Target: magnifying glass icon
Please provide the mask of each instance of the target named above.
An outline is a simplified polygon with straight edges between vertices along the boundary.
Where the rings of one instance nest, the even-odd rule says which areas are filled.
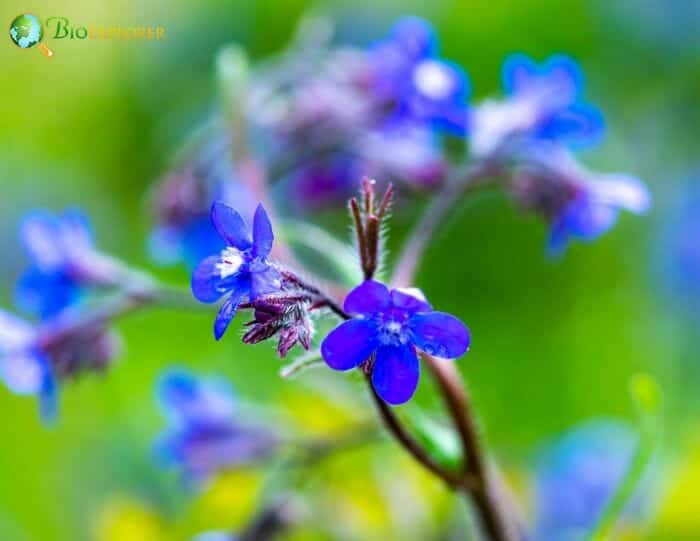
[[[41,42],[43,35],[43,28],[41,23],[36,16],[29,14],[20,14],[10,23],[9,33],[12,40],[18,47],[26,49],[37,46],[40,52],[49,59],[55,54],[46,45]]]

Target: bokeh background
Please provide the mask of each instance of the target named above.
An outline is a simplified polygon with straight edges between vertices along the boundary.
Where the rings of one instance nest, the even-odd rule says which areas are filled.
[[[653,513],[633,539],[691,540],[700,538],[700,387],[698,290],[679,288],[668,267],[668,234],[688,186],[700,181],[700,4],[692,0],[459,0],[316,3],[299,0],[169,2],[8,0],[0,5],[0,20],[8,22],[20,12],[67,16],[74,24],[153,25],[166,27],[166,41],[47,40],[56,55],[48,62],[36,49],[20,50],[6,37],[0,46],[0,285],[1,305],[12,306],[12,285],[26,263],[17,239],[17,224],[27,209],[81,206],[92,216],[100,246],[175,283],[188,283],[185,269],[163,270],[149,264],[144,240],[151,224],[145,197],[188,133],[200,123],[216,102],[215,54],[224,43],[241,42],[254,60],[284,47],[302,14],[312,7],[335,15],[342,39],[364,45],[384,35],[397,16],[413,13],[427,18],[438,30],[444,56],[466,67],[477,99],[498,93],[500,65],[507,54],[520,50],[540,59],[557,52],[569,53],[584,65],[588,98],[605,112],[608,130],[604,143],[581,157],[588,164],[602,170],[631,172],[648,182],[654,197],[654,211],[646,218],[623,216],[620,225],[592,246],[574,245],[561,262],[544,258],[544,226],[535,217],[519,214],[504,197],[486,196],[463,206],[446,224],[430,250],[417,280],[434,304],[468,322],[474,337],[473,350],[458,363],[471,389],[485,435],[523,500],[527,501],[528,472],[540,446],[575,424],[592,418],[615,417],[635,423],[627,388],[630,375],[646,370],[658,380],[664,392],[664,437]],[[188,314],[153,311],[129,317],[118,325],[127,350],[106,378],[87,377],[65,388],[60,424],[47,430],[38,419],[35,402],[0,388],[0,539],[47,541],[185,539],[196,531],[240,524],[254,505],[255,479],[245,471],[229,476],[203,495],[188,495],[173,476],[154,465],[151,446],[163,422],[154,404],[153,385],[164,366],[175,363],[228,376],[246,400],[290,411],[288,422],[318,433],[335,430],[349,419],[373,414],[364,396],[332,402],[320,387],[301,380],[285,381],[276,376],[280,363],[269,346],[242,347],[232,334],[220,344],[211,340],[211,313]],[[418,520],[428,529],[458,503],[429,481],[390,443],[376,451],[361,451],[326,465],[317,482],[325,492],[316,498],[321,509],[338,511],[346,539],[397,539]],[[419,200],[397,211],[390,246],[394,252],[419,211]],[[424,381],[418,397],[422,407],[439,409],[439,402]],[[416,495],[397,505],[395,479],[410,483]],[[348,234],[344,220],[323,218],[340,236]],[[418,506],[427,496],[435,509]],[[425,514],[407,513],[412,503]]]

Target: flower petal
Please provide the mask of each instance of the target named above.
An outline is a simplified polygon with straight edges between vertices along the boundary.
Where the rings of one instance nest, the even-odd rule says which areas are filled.
[[[590,186],[597,200],[607,205],[621,208],[633,213],[640,214],[647,212],[651,206],[651,196],[647,187],[643,182],[633,176],[622,174],[607,174],[597,177],[596,181]]]
[[[63,247],[71,257],[76,257],[92,250],[93,244],[93,236],[89,220],[86,214],[76,207],[65,211],[61,217],[59,225]]]
[[[25,349],[34,338],[35,334],[35,330],[30,324],[10,313],[0,309],[0,353],[16,352]]]
[[[195,270],[192,277],[191,284],[192,291],[195,298],[201,302],[208,303],[216,302],[227,290],[225,286],[231,280],[226,280],[221,277],[221,272],[218,267],[221,262],[221,256],[210,256],[202,261]]]
[[[33,265],[18,280],[15,290],[16,304],[20,309],[36,315],[44,320],[54,316],[76,301],[80,295],[80,289],[75,280],[62,271],[58,270],[43,270]]]
[[[247,287],[237,287],[232,291],[230,295],[223,304],[220,309],[215,320],[214,331],[215,339],[220,340],[223,336],[225,332],[236,313],[238,306],[243,298],[249,293],[250,289]]]
[[[418,383],[420,370],[417,354],[411,346],[405,345],[401,346],[382,346],[377,351],[372,373],[372,384],[378,395],[387,403],[397,405],[407,402],[414,394]]]
[[[232,419],[235,411],[234,393],[227,381],[222,378],[197,378],[189,372],[181,369],[172,369],[162,376],[158,386],[157,395],[159,404],[165,416],[174,424],[179,425],[187,423],[227,422]]]
[[[356,367],[368,359],[377,347],[376,340],[376,328],[371,321],[360,319],[353,319],[343,323],[330,332],[321,344],[321,353],[328,366],[336,370],[348,370]]]
[[[511,55],[505,60],[502,70],[502,83],[504,92],[508,95],[512,95],[520,91],[522,88],[537,71],[537,66],[531,58],[523,54],[517,53]]]
[[[220,235],[229,245],[233,246],[242,251],[249,249],[252,244],[247,226],[239,213],[232,208],[219,201],[213,203],[211,210],[211,220]]]
[[[424,312],[428,312],[432,310],[431,306],[427,301],[422,291],[416,288],[398,288],[391,291],[391,298],[393,306],[409,313]]]
[[[268,216],[262,205],[258,205],[255,212],[253,222],[253,247],[254,255],[258,257],[267,257],[271,251],[274,238],[272,227]]]
[[[41,389],[44,376],[43,364],[40,358],[28,352],[19,352],[5,356],[2,360],[1,369],[2,379],[10,390],[17,394],[37,394]]]
[[[422,350],[429,354],[444,358],[456,358],[462,355],[468,350],[470,343],[470,334],[466,326],[457,317],[441,312],[424,313],[414,314],[409,321],[409,327],[413,343]]]
[[[253,272],[251,272],[251,287],[250,294],[251,300],[256,299],[262,295],[267,295],[279,292],[281,287],[281,278],[277,269],[268,266],[265,270]]]
[[[348,293],[344,302],[344,310],[349,313],[353,314],[370,315],[386,310],[390,307],[391,299],[387,286],[379,282],[372,280],[367,280]]]
[[[56,218],[51,214],[41,211],[36,211],[31,213],[24,219],[20,229],[20,236],[31,258],[35,261],[37,265],[43,269],[53,269],[61,265],[64,259],[64,255],[61,251],[60,234],[59,224]]]
[[[42,422],[46,424],[53,423],[56,419],[58,415],[58,386],[49,363],[46,359],[42,359],[42,375],[41,386],[39,390],[39,401],[40,415]]]

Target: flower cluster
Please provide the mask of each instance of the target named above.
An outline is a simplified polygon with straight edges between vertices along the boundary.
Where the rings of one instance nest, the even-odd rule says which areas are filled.
[[[188,483],[200,484],[215,474],[225,469],[263,461],[276,451],[280,438],[271,430],[260,425],[243,422],[237,412],[237,405],[233,391],[227,381],[221,378],[198,378],[185,370],[172,370],[163,376],[158,387],[158,400],[164,415],[168,420],[169,426],[156,445],[157,456],[166,464],[179,467]]]
[[[122,288],[126,270],[118,261],[97,251],[93,246],[90,228],[84,215],[76,211],[68,211],[58,218],[44,212],[33,212],[23,222],[20,235],[32,260],[30,267],[19,279],[16,292],[18,307],[32,313],[40,319],[40,323],[32,324],[4,310],[0,310],[0,373],[3,381],[12,392],[39,396],[42,419],[51,420],[57,413],[58,381],[77,377],[86,372],[104,372],[117,354],[119,342],[107,327],[103,317],[85,318],[80,305],[81,299],[93,290]]]

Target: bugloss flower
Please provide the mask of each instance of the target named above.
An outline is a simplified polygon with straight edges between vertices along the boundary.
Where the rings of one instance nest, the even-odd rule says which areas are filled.
[[[163,375],[158,387],[158,400],[164,415],[169,420],[169,427],[157,442],[156,449],[159,458],[167,465],[173,465],[182,469],[186,479],[192,482],[203,482],[222,469],[249,464],[267,458],[276,448],[278,441],[272,432],[255,425],[247,425],[241,422],[233,390],[223,378],[198,378],[184,370],[173,370]]]
[[[505,151],[517,152],[528,149],[521,148],[522,144],[538,140],[551,141],[578,146],[588,145],[598,140],[604,131],[604,123],[602,115],[596,108],[583,101],[583,76],[580,68],[574,60],[562,55],[552,56],[539,66],[526,55],[516,54],[507,59],[503,68],[503,87],[508,98],[502,101],[488,100],[472,111],[470,126],[471,147],[475,155],[484,156]]]
[[[589,172],[579,165],[568,152],[548,145],[531,154],[529,163],[517,169],[513,185],[516,198],[523,207],[541,214],[550,224],[548,251],[553,256],[561,255],[565,250],[571,238],[583,241],[593,241],[609,230],[616,222],[620,209],[642,215],[651,207],[651,198],[647,188],[640,180],[625,174],[603,174]]]
[[[573,541],[585,539],[587,533],[596,522],[605,506],[624,476],[635,450],[636,438],[630,428],[623,423],[612,421],[593,421],[585,424],[567,433],[543,453],[535,474],[535,505],[536,517],[534,539],[541,541]]]
[[[334,370],[349,370],[369,361],[373,387],[382,399],[391,404],[401,404],[409,400],[415,392],[419,377],[419,363],[416,348],[433,355],[453,359],[465,354],[470,344],[470,334],[464,324],[452,315],[434,311],[418,290],[388,289],[384,284],[368,279],[349,293],[344,302],[344,311],[358,316],[341,324],[324,339],[321,349],[324,360]]]
[[[32,261],[30,266],[17,283],[16,293],[17,303],[19,307],[44,319],[50,318],[78,300],[84,287],[90,285],[114,285],[118,279],[114,264],[109,258],[98,253],[93,246],[91,231],[86,217],[78,211],[68,211],[57,217],[42,211],[35,211],[26,217],[21,227],[20,236]]]
[[[41,413],[44,420],[51,420],[57,413],[57,396],[59,380],[76,377],[85,372],[103,372],[115,356],[118,344],[114,336],[100,323],[81,325],[74,320],[72,314],[67,314],[38,326],[34,326],[6,312],[0,310],[0,376],[10,390],[21,395],[35,395],[39,397]]]
[[[279,271],[270,264],[267,258],[272,248],[274,236],[268,216],[261,204],[257,207],[253,220],[252,235],[240,214],[221,202],[214,202],[211,211],[211,219],[219,234],[228,246],[218,255],[208,257],[199,264],[192,277],[192,290],[195,297],[201,302],[210,303],[217,302],[223,295],[228,295],[215,320],[214,331],[217,340],[223,336],[239,305],[246,298],[252,301],[262,295],[274,293],[279,290],[281,283]]]
[[[459,66],[439,58],[435,33],[426,21],[413,17],[401,19],[395,26],[388,39],[378,44],[371,53],[371,59],[375,91],[383,98],[396,102],[398,115],[411,119],[429,123],[438,128],[461,134],[465,132],[467,117],[467,101],[469,93],[469,84],[466,74]]]

